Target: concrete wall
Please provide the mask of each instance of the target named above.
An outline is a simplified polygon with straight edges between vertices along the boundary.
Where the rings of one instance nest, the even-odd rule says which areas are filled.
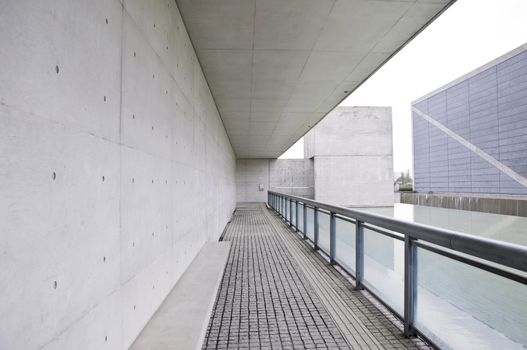
[[[306,159],[239,159],[236,163],[236,184],[237,202],[263,202],[267,201],[267,191],[269,189],[309,198],[313,198],[313,164],[312,160]],[[259,184],[264,184],[264,191],[259,191]]]
[[[314,128],[304,138],[305,156],[314,158],[315,194],[316,200],[348,206],[386,206],[393,205],[393,183],[392,130],[391,107],[337,107]]]
[[[269,159],[238,159],[236,162],[236,202],[267,202],[267,192],[269,188]],[[258,185],[263,184],[263,188],[261,191]]]
[[[229,141],[174,1],[170,0],[53,0],[3,1],[0,16],[0,198],[2,216],[0,220],[0,349],[127,349],[206,240],[218,239],[235,206],[235,158]]]
[[[498,163],[505,165],[522,177],[527,179],[527,45],[524,46],[422,98],[417,101],[414,106],[489,155]],[[440,192],[514,194],[527,194],[527,188],[489,162],[431,124],[421,116],[414,112],[413,121],[415,190],[419,192]]]
[[[275,159],[270,161],[270,189],[273,190],[298,196],[309,198],[314,198],[314,173],[313,160],[309,159]]]
[[[470,194],[448,193],[429,194],[425,193],[401,193],[401,202],[411,204],[444,208],[492,213],[505,215],[522,216],[527,217],[527,199],[523,196],[510,196],[484,195],[486,196]]]

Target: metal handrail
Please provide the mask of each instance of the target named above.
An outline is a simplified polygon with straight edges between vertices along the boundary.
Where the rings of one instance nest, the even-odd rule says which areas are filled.
[[[408,337],[418,334],[424,336],[414,325],[417,291],[417,246],[474,267],[479,268],[523,284],[527,284],[527,276],[499,267],[465,257],[466,255],[485,260],[527,273],[527,247],[520,245],[476,236],[437,227],[412,222],[408,222],[388,217],[296,196],[268,190],[268,204],[280,214],[284,213],[283,217],[298,233],[298,204],[303,203],[303,237],[307,240],[306,217],[306,207],[313,208],[314,230],[314,248],[319,249],[319,230],[318,225],[319,213],[324,213],[330,215],[330,246],[328,254],[331,264],[336,264],[336,219],[349,219],[354,220],[356,228],[355,257],[355,273],[342,266],[349,273],[355,278],[356,289],[369,289],[363,284],[364,268],[364,228],[372,229],[379,233],[404,242],[404,313],[402,317],[404,325],[404,334]],[[293,201],[295,205],[295,224],[293,224]],[[382,299],[377,297],[382,303],[386,305]],[[461,252],[464,256],[456,254]],[[451,250],[457,253],[447,251]]]
[[[377,226],[386,229],[398,232],[413,239],[418,239],[460,252],[474,256],[516,269],[527,272],[527,247],[520,245],[472,235],[455,231],[418,223],[409,222],[397,219],[317,201],[305,198],[277,192],[273,191],[268,191],[269,193],[281,196],[310,205],[310,206],[323,209],[327,211]]]

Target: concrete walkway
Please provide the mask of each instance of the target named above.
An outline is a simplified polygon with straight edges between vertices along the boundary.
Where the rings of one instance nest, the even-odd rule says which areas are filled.
[[[205,339],[204,349],[390,349],[398,348],[429,349],[428,345],[418,339],[407,339],[403,337],[401,323],[365,292],[354,292],[352,282],[343,276],[320,255],[316,252],[271,211],[261,204],[249,204],[238,207],[232,221],[226,229],[224,240],[231,241],[232,247]]]

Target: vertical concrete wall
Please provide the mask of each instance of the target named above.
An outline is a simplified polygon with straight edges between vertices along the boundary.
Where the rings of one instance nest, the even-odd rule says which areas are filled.
[[[337,107],[314,128],[304,138],[305,156],[314,158],[314,177],[315,199],[325,202],[348,206],[388,206],[393,205],[393,169],[392,130],[391,107]]]
[[[267,191],[270,189],[305,197],[313,198],[313,164],[311,160],[307,159],[240,159],[236,161],[236,184],[237,202],[263,202],[267,201]],[[263,185],[264,191],[259,191],[259,185]]]
[[[313,160],[309,159],[275,159],[270,161],[270,189],[281,192],[308,198],[314,198],[314,171]]]
[[[238,159],[236,162],[236,202],[263,202],[267,201],[267,192],[269,189],[269,159]],[[263,190],[259,188],[260,184],[263,185]]]
[[[481,150],[522,177],[527,179],[527,44],[513,51],[424,97],[413,103],[415,107]],[[413,123],[415,189],[420,192],[480,193],[493,194],[527,194],[527,188],[486,160],[466,147],[414,112]]]
[[[53,0],[3,1],[0,16],[0,198],[2,216],[0,220],[0,349],[127,349],[205,241],[218,239],[235,206],[235,157],[175,3],[171,0]]]
[[[401,192],[401,203],[413,204],[418,205],[444,208],[500,214],[505,215],[522,216],[527,217],[527,198],[523,196],[483,195],[448,193],[439,193],[435,194],[421,193],[407,193]]]

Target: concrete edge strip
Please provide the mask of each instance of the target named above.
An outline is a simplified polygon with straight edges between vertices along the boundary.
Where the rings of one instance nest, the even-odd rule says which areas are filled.
[[[293,251],[294,259],[302,263],[300,265],[305,274],[310,278],[311,282],[318,287],[319,295],[322,294],[321,297],[329,303],[326,307],[334,311],[334,315],[339,317],[342,321],[354,321],[349,324],[355,329],[354,322],[360,326],[360,321],[356,315],[352,311],[351,306],[346,303],[331,286],[331,284],[318,269],[314,266],[306,255],[296,247],[293,246],[295,237],[286,237],[282,232],[281,234],[283,239],[287,241],[288,248]],[[341,325],[348,328],[348,334],[352,334],[346,324],[344,323]],[[362,331],[367,332],[364,328]]]
[[[331,285],[332,281],[321,272],[320,269],[311,262],[304,252],[299,251],[297,257],[304,261],[306,268],[306,273],[313,273],[313,283],[315,283],[320,287],[319,294],[324,294],[324,300],[327,300],[326,308],[336,317],[340,317],[343,322],[337,324],[348,339],[348,343],[353,341],[352,347],[359,345],[365,338],[369,339],[371,343],[377,346],[382,346],[379,341],[362,322],[359,315],[353,311],[353,306],[347,303]],[[296,244],[292,241],[297,237],[288,237],[289,244]]]
[[[447,135],[454,139],[462,145],[504,173],[523,186],[527,188],[527,179],[481,149],[473,144],[430,116],[413,106],[412,107],[412,111],[437,128]]]
[[[272,228],[283,242],[297,264],[311,285],[330,316],[333,320],[336,327],[341,333],[348,344],[352,347],[354,342],[351,342],[348,338],[349,330],[343,328],[345,323],[341,315],[333,310],[326,295],[321,290],[320,281],[317,281],[307,268],[305,263],[310,264],[298,256],[296,249],[292,248],[290,244],[286,240],[277,224],[268,212],[264,210],[266,216],[269,221]]]
[[[207,330],[218,296],[218,294],[223,278],[228,260],[230,255],[230,250],[233,244],[229,241],[217,241],[221,246],[225,246],[226,254],[222,260],[221,267],[221,271],[218,275],[214,287],[214,291],[210,300],[207,310],[207,314],[202,325],[202,329],[200,334],[198,344],[197,342],[195,350],[201,350],[203,347],[207,332]]]
[[[337,326],[345,336],[348,343],[352,343],[352,347],[360,344],[360,340],[355,339],[358,334],[362,338],[368,337],[375,345],[380,345],[379,341],[371,333],[367,328],[363,327],[361,320],[353,311],[350,305],[345,302],[335,290],[331,287],[331,283],[324,276],[310,261],[301,251],[295,254],[295,260],[302,262],[301,266],[305,274],[309,276],[310,282],[314,285],[317,292],[323,302],[325,302],[325,306],[334,319],[338,318],[340,322],[336,322]],[[294,237],[288,237],[289,244],[295,244],[291,242]]]
[[[285,233],[277,226],[276,220],[267,210],[263,210],[273,229],[280,237],[317,294],[337,328],[341,333],[348,344],[353,348],[357,346],[358,341],[354,338],[352,329],[357,330],[356,326],[361,325],[361,321],[353,312],[344,300],[333,289],[330,284],[318,271],[307,258],[300,255],[300,253],[290,240],[290,237],[285,237]],[[377,339],[365,327],[360,327],[363,334],[361,337],[368,336],[378,347],[380,344]],[[351,326],[351,329],[347,326]]]

